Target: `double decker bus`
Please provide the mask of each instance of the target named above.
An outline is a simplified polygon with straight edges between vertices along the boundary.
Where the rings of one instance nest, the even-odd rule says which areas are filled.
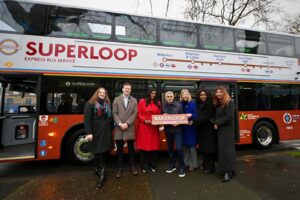
[[[111,99],[121,94],[122,83],[127,82],[133,84],[132,95],[138,99],[143,98],[149,88],[157,88],[159,97],[164,103],[164,93],[169,90],[173,91],[177,100],[181,89],[188,89],[194,98],[198,89],[204,87],[212,91],[218,85],[226,86],[236,105],[236,144],[254,144],[260,148],[267,148],[280,141],[300,139],[300,104],[300,37],[293,35],[244,29],[232,27],[150,17],[60,5],[43,4],[36,1],[0,1],[0,161],[31,160],[41,160],[65,158],[73,162],[90,162],[94,156],[88,151],[88,142],[84,139],[83,108],[86,102],[97,88],[101,86],[106,88]],[[166,142],[163,133],[160,141],[162,150],[166,149]]]

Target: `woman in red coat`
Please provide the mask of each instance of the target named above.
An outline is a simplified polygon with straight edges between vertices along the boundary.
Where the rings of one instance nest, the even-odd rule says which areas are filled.
[[[140,100],[138,106],[138,112],[139,126],[136,138],[136,146],[140,153],[140,161],[141,167],[143,172],[148,172],[150,171],[155,172],[158,170],[157,165],[158,150],[160,149],[160,142],[159,127],[151,124],[152,115],[156,115],[161,113],[161,103],[158,101],[156,89],[151,89],[147,94],[146,98]]]

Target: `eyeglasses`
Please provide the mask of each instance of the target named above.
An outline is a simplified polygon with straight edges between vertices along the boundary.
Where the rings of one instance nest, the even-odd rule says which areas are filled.
[[[166,96],[166,98],[172,98],[174,96]]]

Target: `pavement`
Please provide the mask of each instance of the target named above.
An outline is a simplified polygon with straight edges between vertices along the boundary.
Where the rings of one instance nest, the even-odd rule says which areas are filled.
[[[104,187],[100,189],[96,189],[96,182],[97,178],[92,171],[92,166],[76,166],[59,161],[30,162],[15,164],[0,164],[0,199],[10,200],[23,199],[105,199],[121,200],[144,199],[166,200],[167,199],[182,199],[186,200],[201,199],[248,200],[283,199],[296,200],[300,199],[300,150],[292,148],[278,151],[269,151],[255,152],[251,154],[238,151],[237,156],[237,176],[228,183],[224,183],[220,181],[222,177],[217,174],[203,174],[200,169],[190,172],[186,172],[185,178],[180,178],[177,171],[171,174],[166,174],[168,159],[165,153],[160,154],[160,171],[157,173],[146,173],[140,172],[137,176],[133,176],[129,171],[129,169],[125,169],[122,177],[118,180],[114,178],[115,171],[114,166],[114,157],[109,161],[108,174],[108,178]]]

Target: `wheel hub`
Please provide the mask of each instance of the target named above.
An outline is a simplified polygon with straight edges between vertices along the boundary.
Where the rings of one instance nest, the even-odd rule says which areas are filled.
[[[264,126],[263,126],[259,128],[257,138],[258,136],[258,141],[259,141],[261,145],[265,146],[269,145],[272,141],[273,137],[272,139],[272,132],[268,127]]]
[[[77,158],[78,159],[82,161],[87,162],[91,161],[94,157],[94,154],[89,151],[89,145],[87,139],[83,136],[81,136],[75,141],[73,151],[74,149],[74,153]]]

